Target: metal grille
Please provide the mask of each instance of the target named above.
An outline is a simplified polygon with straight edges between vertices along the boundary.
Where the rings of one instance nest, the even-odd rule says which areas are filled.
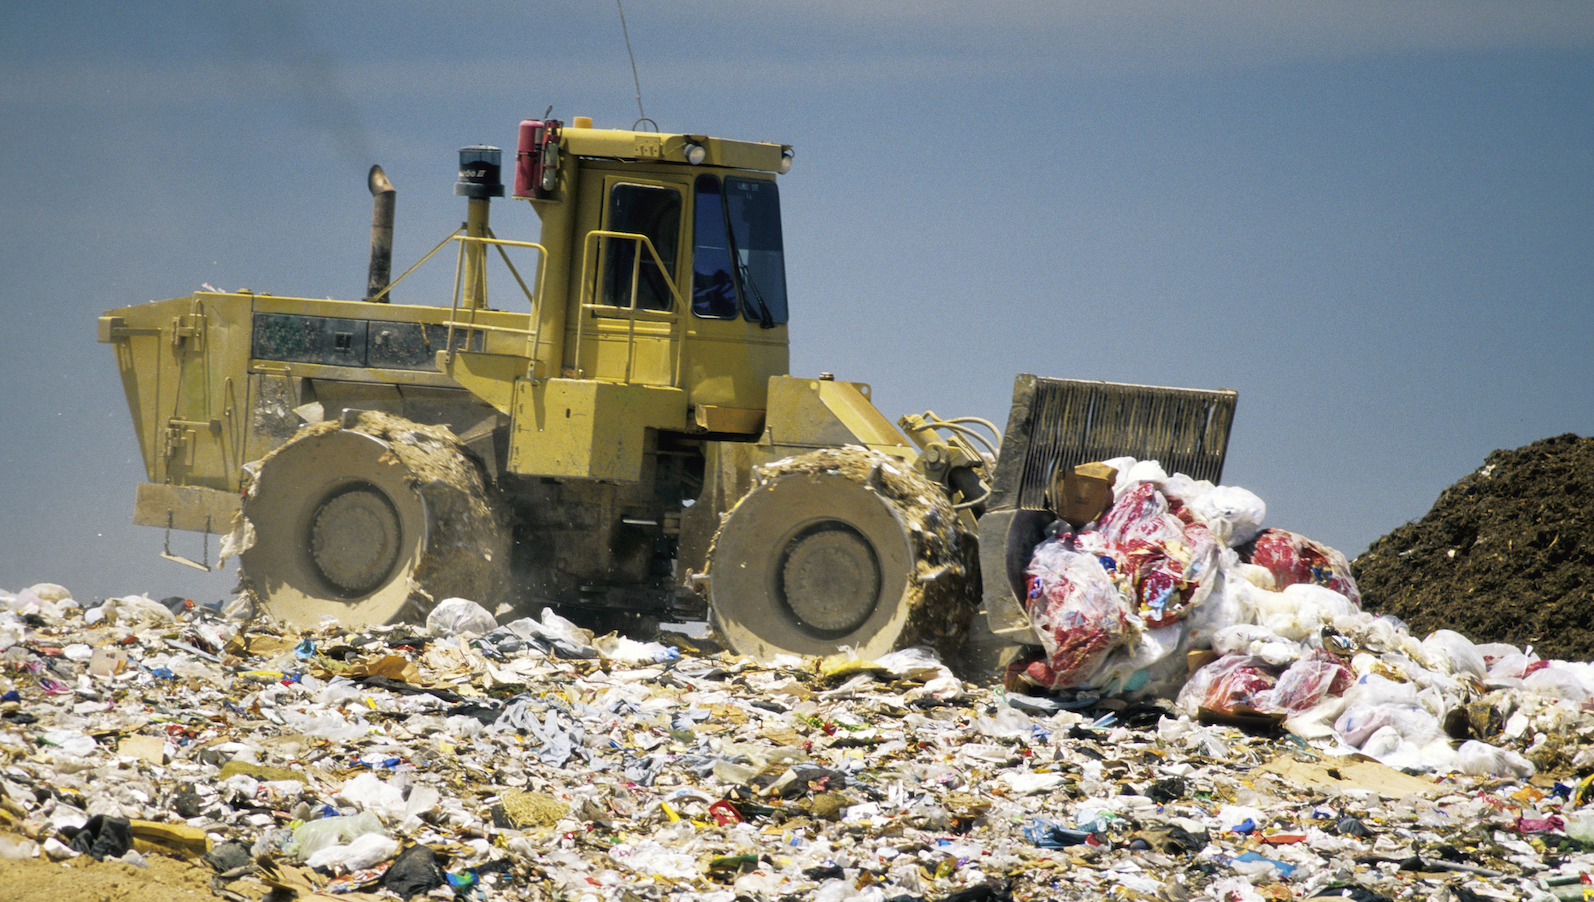
[[[1046,510],[1048,492],[1056,469],[1123,456],[1159,461],[1167,473],[1184,473],[1193,478],[1220,481],[1237,395],[1236,391],[1170,388],[1020,375],[1015,382],[1014,399],[994,477],[989,509]]]

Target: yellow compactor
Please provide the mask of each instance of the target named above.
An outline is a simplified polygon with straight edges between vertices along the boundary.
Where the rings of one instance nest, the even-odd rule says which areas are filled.
[[[710,619],[731,649],[766,659],[778,653],[829,654],[846,645],[867,657],[919,643],[953,654],[966,638],[977,651],[1036,641],[1023,610],[1023,566],[1050,519],[1053,477],[1077,464],[1129,454],[1199,478],[1219,480],[1235,403],[1234,393],[1018,376],[1006,430],[970,419],[942,420],[928,413],[891,422],[872,403],[868,384],[788,374],[788,303],[777,178],[792,166],[791,147],[697,135],[602,129],[580,119],[521,122],[512,175],[513,197],[531,203],[543,224],[539,242],[498,238],[488,223],[492,199],[505,196],[501,150],[464,147],[455,194],[466,198],[466,223],[426,257],[454,262],[454,294],[424,305],[398,304],[389,274],[394,189],[377,166],[372,169],[373,233],[368,296],[348,302],[214,291],[107,311],[99,320],[99,340],[113,346],[149,477],[136,491],[136,523],[222,535],[222,557],[238,555],[242,589],[264,613],[303,626],[331,615],[347,626],[422,618],[441,599],[465,596],[507,617],[549,606],[592,626],[642,619]]]

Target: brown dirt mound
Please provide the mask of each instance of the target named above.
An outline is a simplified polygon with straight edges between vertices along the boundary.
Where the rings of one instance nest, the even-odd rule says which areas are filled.
[[[216,873],[202,864],[181,862],[161,855],[149,855],[143,868],[115,860],[99,862],[85,856],[63,863],[52,862],[46,857],[17,860],[0,858],[0,897],[15,902],[214,902],[222,898],[212,892],[209,880]]]
[[[1418,637],[1440,628],[1454,629],[1476,642],[1493,641],[1532,646],[1542,658],[1594,661],[1594,439],[1568,434],[1538,441],[1519,449],[1494,451],[1481,468],[1445,490],[1422,520],[1402,526],[1377,541],[1351,565],[1366,609],[1400,616]]]

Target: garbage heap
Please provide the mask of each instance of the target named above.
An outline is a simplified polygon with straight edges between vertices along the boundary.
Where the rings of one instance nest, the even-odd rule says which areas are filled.
[[[964,683],[922,648],[879,658],[783,659],[764,666],[672,634],[651,642],[586,633],[551,612],[501,625],[472,602],[445,601],[425,627],[290,632],[236,621],[179,599],[117,598],[85,609],[60,586],[40,585],[0,596],[0,864],[13,889],[73,870],[188,859],[226,899],[713,900],[1175,900],[1253,902],[1304,899],[1547,900],[1580,898],[1594,866],[1592,722],[1579,706],[1527,706],[1511,712],[1500,745],[1529,755],[1552,707],[1563,754],[1536,774],[1412,776],[1322,743],[1204,723],[1166,703],[1078,693],[1036,696]]]
[[[1594,660],[1594,447],[1594,439],[1568,434],[1489,454],[1481,467],[1441,493],[1430,511],[1417,522],[1402,525],[1377,541],[1352,563],[1368,609],[1396,614],[1420,633],[1446,626],[1479,641],[1530,645],[1545,657],[1583,661]]]
[[[1012,680],[1060,692],[1174,699],[1180,712],[1204,722],[1264,728],[1281,726],[1299,738],[1326,741],[1342,753],[1362,753],[1393,767],[1417,772],[1532,775],[1536,767],[1560,762],[1568,725],[1580,722],[1594,695],[1594,666],[1543,659],[1503,642],[1477,645],[1455,630],[1439,629],[1420,641],[1397,619],[1361,611],[1359,589],[1343,554],[1297,534],[1263,527],[1267,509],[1260,498],[1243,489],[1166,474],[1156,462],[1122,458],[1104,463],[1117,482],[1102,512],[1055,523],[1051,537],[1036,547],[1028,571],[1028,612],[1044,649],[1015,668]],[[1527,758],[1509,747],[1527,738]]]

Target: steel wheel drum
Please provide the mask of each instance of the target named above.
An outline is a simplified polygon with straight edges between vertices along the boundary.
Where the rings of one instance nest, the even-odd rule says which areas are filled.
[[[716,629],[733,650],[767,662],[776,654],[829,655],[848,647],[867,659],[914,643],[946,646],[960,640],[974,606],[968,554],[975,548],[971,536],[961,535],[940,491],[900,460],[858,449],[815,451],[760,470],[761,482],[732,508],[721,525],[708,556],[710,604]]]
[[[309,628],[332,616],[346,627],[423,619],[437,601],[450,596],[467,597],[491,609],[503,593],[509,556],[507,530],[479,473],[445,428],[420,426],[393,416],[362,413],[359,428],[342,429],[331,423],[309,428],[261,461],[241,512],[253,531],[253,543],[239,555],[244,585],[266,612],[290,624]]]

